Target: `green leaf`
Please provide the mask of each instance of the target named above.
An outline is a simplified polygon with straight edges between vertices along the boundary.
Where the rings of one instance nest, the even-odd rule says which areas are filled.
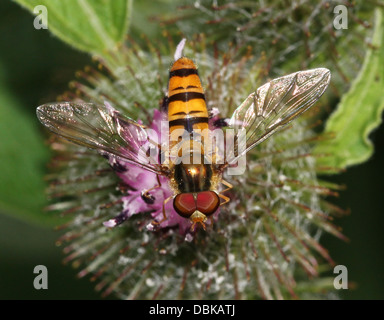
[[[333,173],[348,166],[359,164],[367,160],[373,153],[373,144],[368,138],[369,134],[381,124],[381,116],[384,106],[384,8],[378,8],[375,12],[375,25],[373,33],[372,42],[374,48],[368,48],[364,62],[360,73],[354,81],[350,89],[342,98],[336,110],[330,117],[327,122],[325,130],[325,134],[335,134],[334,139],[323,141],[313,150],[317,154],[326,154],[327,156],[319,158],[318,164],[323,167],[329,168],[328,172]]]
[[[9,92],[2,76],[2,70],[0,66],[0,178],[0,213],[5,213],[23,220],[51,226],[58,223],[59,220],[50,213],[44,212],[43,209],[46,204],[45,185],[43,178],[49,154],[46,147],[44,147],[44,139],[39,133],[38,121],[30,116],[23,112],[21,107],[16,99]]]
[[[128,28],[130,15],[132,6],[132,0],[64,0],[13,0],[33,12],[35,7],[41,5],[45,6],[47,10],[47,22],[48,30],[65,42],[78,49],[89,53],[101,56],[105,54],[106,50],[110,50],[123,41]],[[35,14],[38,16],[43,11],[39,11]],[[38,17],[34,19],[41,19]],[[33,26],[31,21],[31,28]]]

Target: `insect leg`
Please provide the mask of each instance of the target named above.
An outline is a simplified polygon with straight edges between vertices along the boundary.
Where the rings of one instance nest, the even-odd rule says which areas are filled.
[[[167,218],[165,211],[165,206],[167,202],[173,198],[173,196],[171,196],[167,198],[163,201],[162,211],[163,215],[163,219],[162,219],[159,221],[152,221],[152,224],[157,225],[158,225],[165,221]]]
[[[218,194],[219,197],[224,200],[224,201],[220,203],[220,206],[225,204],[229,202],[230,200],[230,198],[223,195],[222,194]]]
[[[156,189],[162,186],[159,176],[160,175],[156,175],[157,180],[158,184],[155,186],[151,188],[144,191],[143,192],[143,193],[147,193],[152,190]]]
[[[225,190],[221,191],[218,195],[220,198],[224,200],[224,201],[220,203],[220,206],[225,204],[229,202],[230,200],[230,198],[226,196],[222,195],[224,194],[221,194],[233,188],[233,185],[228,182],[224,180],[221,180],[221,183],[227,187]]]
[[[161,187],[162,185],[160,180],[159,175],[156,175],[157,180],[158,184],[155,186],[151,188],[144,191],[142,191],[141,196],[144,201],[149,204],[153,204],[155,200],[155,199],[149,192],[153,190]]]
[[[233,188],[233,185],[226,181],[222,179],[221,182],[221,183],[227,187],[228,188],[224,190],[220,193],[223,193]]]

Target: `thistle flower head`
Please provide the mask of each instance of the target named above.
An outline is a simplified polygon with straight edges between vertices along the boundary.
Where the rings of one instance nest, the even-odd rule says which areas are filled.
[[[300,294],[300,282],[314,281],[319,275],[319,264],[324,261],[334,264],[328,253],[318,242],[321,233],[325,231],[344,239],[340,231],[330,222],[332,213],[341,211],[330,204],[323,197],[338,194],[332,188],[337,186],[319,180],[317,174],[322,171],[316,164],[316,157],[311,154],[312,147],[320,139],[312,130],[317,123],[314,111],[256,147],[248,156],[246,174],[239,176],[224,176],[234,187],[228,195],[231,201],[216,214],[213,225],[205,231],[198,228],[192,231],[190,221],[177,215],[170,202],[166,207],[167,219],[153,227],[152,220],[160,221],[163,214],[163,201],[173,194],[165,178],[109,155],[107,159],[84,147],[76,146],[54,136],[51,141],[56,154],[51,163],[52,168],[50,193],[54,202],[49,208],[71,218],[62,228],[67,230],[58,242],[65,244],[66,261],[80,268],[79,277],[91,274],[91,280],[99,280],[96,289],[107,295],[113,292],[122,298],[154,298],[163,299],[186,298],[204,299],[263,298],[267,299],[307,297],[306,293]],[[73,90],[64,94],[61,100],[88,101],[102,104],[106,101],[121,113],[138,120],[158,133],[162,115],[159,109],[166,86],[167,70],[175,49],[172,43],[155,49],[149,44],[149,50],[145,51],[132,42],[112,54],[115,64],[100,61],[100,69],[88,68],[78,74],[79,80],[72,83]],[[234,45],[224,53],[218,50],[213,53],[207,50],[204,36],[189,42],[184,53],[194,59],[199,66],[199,73],[205,87],[207,106],[211,110],[210,127],[214,126],[228,118],[239,104],[263,82],[260,76],[265,72],[258,58]],[[149,195],[144,192],[153,189]]]

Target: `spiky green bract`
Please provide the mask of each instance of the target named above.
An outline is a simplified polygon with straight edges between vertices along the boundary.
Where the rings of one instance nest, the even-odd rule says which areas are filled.
[[[374,9],[378,5],[370,1],[309,1],[305,0],[292,2],[278,0],[268,1],[198,0],[193,2],[187,1],[176,3],[177,9],[171,10],[160,19],[169,29],[171,34],[180,31],[188,37],[202,33],[224,49],[228,40],[241,45],[252,47],[254,54],[258,56],[266,55],[264,67],[270,77],[280,76],[283,69],[287,73],[318,67],[326,67],[332,71],[332,82],[333,90],[329,91],[340,96],[345,91],[360,69],[365,53],[366,47],[371,46],[370,37],[372,30]]]

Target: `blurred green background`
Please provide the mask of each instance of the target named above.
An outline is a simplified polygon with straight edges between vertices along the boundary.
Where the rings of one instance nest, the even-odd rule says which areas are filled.
[[[56,100],[57,96],[68,88],[68,82],[72,80],[75,72],[91,62],[91,58],[87,55],[74,50],[55,38],[46,30],[35,30],[33,26],[33,16],[12,1],[0,1],[1,18],[0,23],[0,152],[0,199],[11,198],[16,202],[20,201],[27,210],[30,197],[42,197],[40,190],[43,186],[41,179],[49,154],[44,142],[44,133],[35,115],[35,108],[42,103]],[[384,299],[384,233],[382,229],[384,225],[384,201],[383,197],[384,159],[384,125],[370,135],[375,145],[375,155],[365,164],[351,168],[346,172],[330,179],[348,186],[334,202],[341,207],[351,209],[351,215],[334,221],[344,229],[344,234],[352,240],[348,244],[328,235],[323,236],[322,243],[330,252],[336,263],[344,265],[348,268],[350,282],[355,283],[355,288],[341,291],[341,297],[345,299]],[[76,270],[62,264],[63,255],[60,247],[56,247],[55,242],[61,233],[50,228],[16,218],[12,214],[13,209],[4,205],[0,202],[0,299],[100,299],[99,295],[93,289],[94,284],[87,279],[76,279]],[[132,27],[134,33],[156,33],[156,26],[146,23],[138,1]],[[33,286],[34,277],[33,270],[35,266],[42,264],[48,268],[48,290],[35,290]],[[41,149],[37,167],[30,165],[31,156],[28,151],[32,148]],[[36,178],[36,185],[23,184],[23,178],[31,175]],[[27,137],[23,134],[28,128],[36,133],[37,137]]]

